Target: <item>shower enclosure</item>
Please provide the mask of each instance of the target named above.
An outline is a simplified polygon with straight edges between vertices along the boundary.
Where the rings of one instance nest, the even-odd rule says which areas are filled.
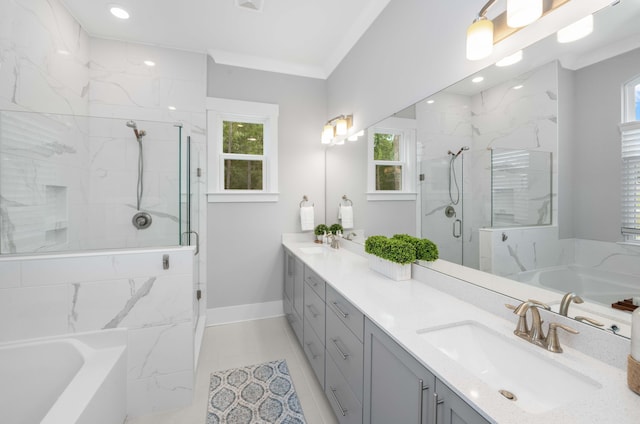
[[[455,152],[449,151],[446,156],[420,161],[421,221],[421,236],[432,240],[438,247],[440,259],[460,264],[464,264],[464,246],[463,227],[465,206],[464,179],[464,151],[469,148],[465,146]]]
[[[197,197],[197,184],[190,185],[192,172],[187,166],[191,162],[189,144],[181,125],[176,123],[10,111],[0,111],[0,254],[77,251],[118,248],[158,247],[191,244],[187,232],[197,230],[197,213],[193,213],[190,202]]]

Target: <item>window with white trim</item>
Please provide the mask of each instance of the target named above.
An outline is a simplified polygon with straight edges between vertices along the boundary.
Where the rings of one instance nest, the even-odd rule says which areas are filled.
[[[214,98],[208,98],[207,102],[209,174],[208,189],[208,201],[213,202],[234,202],[277,201],[278,191],[278,170],[277,166],[278,152],[277,145],[278,105]]]
[[[415,166],[416,140],[415,119],[390,118],[368,129],[368,200],[416,200]]]
[[[640,76],[638,76],[624,85],[623,95],[624,99],[623,122],[620,126],[621,136],[621,145],[622,173],[621,180],[622,184],[621,191],[621,230],[624,240],[640,244]]]

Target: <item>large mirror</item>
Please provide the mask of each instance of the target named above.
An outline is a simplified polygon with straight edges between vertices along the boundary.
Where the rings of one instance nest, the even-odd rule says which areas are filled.
[[[326,216],[329,222],[337,221],[342,200],[345,194],[353,206],[353,230],[355,241],[363,241],[366,235],[408,233],[432,239],[438,246],[444,260],[511,279],[520,294],[524,286],[556,293],[555,311],[559,311],[562,294],[575,291],[585,302],[570,305],[568,316],[586,316],[602,328],[628,337],[631,315],[610,305],[640,295],[640,246],[622,243],[620,232],[620,131],[623,85],[640,75],[640,0],[624,0],[594,14],[594,32],[585,38],[569,44],[558,44],[555,34],[523,50],[523,60],[510,66],[491,66],[463,81],[410,106],[368,129],[359,140],[327,148]],[[417,147],[409,161],[414,168],[415,192],[375,194],[370,185],[373,134],[399,128],[413,128]],[[514,295],[507,286],[502,293],[523,299],[524,295]],[[531,170],[523,172],[525,158]]]

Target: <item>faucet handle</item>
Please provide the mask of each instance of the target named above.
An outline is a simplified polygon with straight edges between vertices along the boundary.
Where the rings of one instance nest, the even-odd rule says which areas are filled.
[[[522,314],[518,314],[519,317],[516,329],[514,330],[514,334],[520,337],[527,339],[529,336],[529,327],[527,322],[526,313]],[[509,304],[505,304],[506,308],[514,311],[515,312],[517,308],[516,306]]]
[[[604,324],[596,320],[592,319],[588,317],[582,316],[575,316],[574,320],[581,322],[585,322],[592,325],[600,327],[602,327],[605,325]]]
[[[579,331],[565,325],[553,322],[549,324],[549,328],[548,333],[544,341],[544,344],[547,350],[553,352],[557,353],[561,353],[564,351],[560,345],[559,339],[557,333],[557,329],[560,328],[572,334],[579,334]]]

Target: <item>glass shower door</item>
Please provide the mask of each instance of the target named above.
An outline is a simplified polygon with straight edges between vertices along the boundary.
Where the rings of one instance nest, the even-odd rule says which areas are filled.
[[[450,155],[438,158],[425,160],[420,162],[421,221],[421,236],[434,242],[438,247],[440,258],[463,266],[463,207],[464,203],[463,188],[463,154],[453,159]]]

